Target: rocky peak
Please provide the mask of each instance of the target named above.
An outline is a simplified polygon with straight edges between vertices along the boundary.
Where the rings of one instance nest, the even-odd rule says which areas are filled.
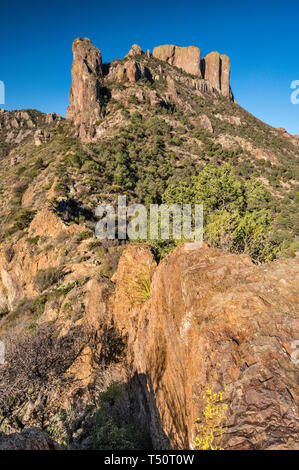
[[[72,121],[77,125],[82,125],[86,126],[94,124],[94,122],[101,118],[101,106],[102,102],[101,93],[101,88],[103,75],[102,66],[102,58],[101,53],[97,48],[93,46],[90,40],[86,38],[83,39],[79,38],[73,42],[73,62],[71,71],[72,75],[72,83],[69,100],[70,104],[67,110],[67,119]]]
[[[204,56],[203,62],[204,78],[210,82],[212,86],[221,92],[225,96],[229,97],[231,92],[230,91],[230,58],[226,55],[220,55],[218,51],[214,51]]]
[[[194,46],[182,47],[174,45],[163,45],[154,48],[153,53],[153,57],[167,62],[171,65],[173,65],[187,72],[187,73],[201,77],[201,53],[200,48]]]
[[[221,55],[216,51],[211,52],[201,60],[201,53],[200,48],[193,46],[183,47],[172,45],[162,45],[153,49],[153,57],[166,62],[179,68],[190,74],[203,78],[208,81],[209,81],[213,88],[221,92],[224,96],[232,98],[230,87],[230,58],[226,55]]]
[[[78,38],[73,43],[72,84],[70,92],[70,104],[67,111],[67,119],[73,121],[82,140],[88,141],[98,137],[98,123],[102,121],[105,116],[104,106],[106,102],[104,98],[108,96],[106,92],[118,82],[124,82],[123,90],[127,89],[129,84],[135,83],[142,79],[153,84],[155,81],[173,84],[170,91],[160,97],[160,102],[164,102],[170,106],[174,103],[184,106],[183,102],[175,92],[175,81],[190,89],[191,92],[200,93],[220,93],[229,99],[233,99],[230,87],[230,59],[225,55],[221,55],[217,52],[210,53],[202,61],[200,48],[194,46],[182,47],[175,45],[163,45],[154,48],[152,56],[149,51],[145,54],[139,45],[133,44],[128,54],[121,60],[113,61],[103,67],[101,52],[93,46],[90,40]],[[169,63],[167,67],[158,63],[152,58]],[[135,89],[136,97],[139,93]]]
[[[108,72],[103,72],[101,52],[86,38],[79,38],[74,41],[73,46],[72,84],[70,92],[70,104],[67,110],[67,119],[71,120],[78,126],[81,137],[85,136],[88,128],[102,118],[102,110],[103,104],[102,89],[106,82],[117,82],[127,80],[132,83],[136,82],[142,78],[152,81],[151,67],[153,67],[149,50],[145,55],[139,44],[133,44],[129,52],[121,62],[113,62],[106,67]],[[196,89],[208,90],[212,87],[227,97],[232,97],[230,89],[230,61],[228,57],[217,52],[211,52],[202,61],[200,48],[195,46],[183,47],[165,44],[154,48],[152,56],[184,71],[189,74],[204,80]],[[161,70],[162,76],[165,71]]]
[[[297,135],[293,135],[288,132],[286,132],[288,131],[284,128],[279,127],[278,129],[277,127],[277,132],[278,130],[280,134],[281,133],[282,136],[288,139],[293,139],[298,140],[299,138],[299,136]]]
[[[136,44],[133,44],[128,54],[127,53],[127,57],[130,56],[140,55],[144,53],[143,52],[140,46]]]
[[[221,90],[225,97],[231,97],[230,82],[230,60],[228,56],[224,54],[220,56],[221,72],[220,77],[221,75]]]

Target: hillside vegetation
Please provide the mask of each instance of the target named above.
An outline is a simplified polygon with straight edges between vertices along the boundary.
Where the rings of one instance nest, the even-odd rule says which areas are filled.
[[[195,76],[167,61],[142,52],[136,44],[124,59],[102,65],[100,52],[87,40],[77,39],[74,44],[73,81],[67,119],[33,110],[0,111],[0,340],[5,341],[8,362],[0,368],[0,434],[18,432],[33,426],[48,432],[54,441],[63,447],[75,449],[148,449],[152,446],[163,449],[192,447],[194,413],[202,414],[201,392],[212,385],[229,387],[228,408],[236,423],[225,437],[228,448],[267,448],[294,445],[294,365],[290,363],[290,345],[295,337],[296,294],[296,257],[299,251],[299,140],[262,122],[237,105],[227,82],[224,94],[201,75],[200,62]],[[133,244],[128,240],[98,240],[95,236],[96,208],[101,202],[116,205],[120,195],[126,195],[128,204],[204,204],[204,247],[196,253],[186,254],[180,240],[140,240]],[[261,389],[261,397],[253,411],[246,402],[248,382],[251,394]],[[246,431],[247,416],[238,414],[243,405],[259,424]],[[236,379],[243,393],[240,407],[236,406]],[[276,342],[276,319],[281,326],[281,338]],[[279,400],[281,416],[278,420],[275,406]],[[261,369],[251,375],[252,364]],[[276,429],[272,445],[271,428]],[[271,420],[264,417],[271,410]],[[189,379],[192,386],[185,388]]]

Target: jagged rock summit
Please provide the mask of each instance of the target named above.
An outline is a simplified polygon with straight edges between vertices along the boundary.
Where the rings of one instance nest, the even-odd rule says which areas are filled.
[[[201,59],[201,49],[195,46],[182,47],[174,45],[164,45],[155,47],[152,54],[148,50],[145,54],[139,45],[134,44],[127,55],[121,60],[115,60],[108,64],[103,64],[101,53],[87,38],[77,38],[73,44],[72,85],[70,92],[70,104],[67,111],[67,119],[73,121],[78,129],[78,134],[82,140],[91,140],[99,137],[96,124],[105,116],[105,97],[110,85],[114,83],[135,83],[142,79],[152,84],[167,81],[167,92],[163,96],[152,93],[148,96],[151,103],[164,103],[166,107],[179,100],[176,90],[176,82],[182,83],[192,89],[204,93],[211,93],[223,95],[229,100],[234,101],[230,86],[230,59],[225,55],[221,55],[217,52],[213,52]]]
[[[102,60],[101,53],[97,48],[93,46],[90,40],[86,38],[83,39],[79,38],[74,41],[73,48],[72,83],[69,100],[70,104],[67,110],[67,119],[72,120],[75,124],[79,125],[83,123],[88,126],[95,123],[101,116],[101,109],[102,101],[101,96],[102,74]]]
[[[172,45],[163,45],[154,48],[153,52],[153,56],[161,60],[166,61],[170,64],[182,69],[186,72],[190,74],[202,77],[201,66],[201,49],[195,46],[183,47]]]
[[[210,53],[201,60],[201,49],[195,46],[182,47],[173,45],[165,45],[154,48],[153,52],[153,56],[179,68],[192,75],[196,75],[209,81],[214,88],[222,93],[224,96],[232,98],[230,87],[230,58],[226,55],[221,55],[216,51]]]
[[[143,54],[143,52],[140,46],[136,44],[133,44],[127,56],[128,58],[128,56],[132,56],[136,55]]]

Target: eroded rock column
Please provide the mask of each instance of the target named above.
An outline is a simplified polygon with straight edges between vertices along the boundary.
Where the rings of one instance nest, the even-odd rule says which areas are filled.
[[[102,60],[101,53],[97,48],[93,46],[90,40],[86,38],[83,39],[79,38],[73,42],[73,62],[71,71],[72,75],[72,83],[69,100],[70,104],[67,110],[67,119],[72,121],[77,125],[83,124],[88,126],[94,124],[101,116],[101,89],[103,73],[102,72]]]

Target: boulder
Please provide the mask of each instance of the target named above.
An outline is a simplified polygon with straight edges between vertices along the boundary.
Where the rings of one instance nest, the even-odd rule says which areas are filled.
[[[41,450],[59,450],[59,446],[52,440],[48,434],[40,429],[36,428],[27,428],[20,433],[4,434],[0,432],[0,450]]]
[[[146,269],[151,276],[153,259],[146,248],[131,246],[122,256],[115,279],[117,283],[116,298],[114,305],[114,323],[128,337],[128,358],[132,376],[136,377],[142,390],[136,388],[136,399],[141,401],[140,409],[145,409],[155,449],[194,449],[196,434],[195,420],[202,416],[206,406],[204,394],[209,389],[222,394],[224,414],[218,422],[225,431],[222,441],[222,448],[232,450],[299,449],[299,426],[297,414],[299,401],[298,386],[298,370],[295,340],[299,338],[298,323],[298,302],[299,268],[297,260],[292,259],[256,266],[247,255],[234,255],[204,245],[200,250],[186,251],[182,244],[163,260],[156,269],[152,278],[150,298],[139,305],[128,302],[128,292],[136,293],[136,274]]]
[[[35,132],[34,137],[34,141],[36,146],[39,146],[47,142],[50,138],[50,134],[45,130],[39,129]]]
[[[47,124],[51,124],[61,121],[61,117],[60,114],[57,114],[53,112],[46,115],[46,122]]]
[[[202,127],[208,131],[208,132],[213,133],[213,128],[212,124],[210,120],[206,114],[202,114],[198,116],[196,120],[198,125]]]
[[[135,81],[136,83],[141,76],[141,74],[140,69],[137,63],[133,60],[129,60],[125,65],[124,68],[126,75],[129,81],[134,83]]]

